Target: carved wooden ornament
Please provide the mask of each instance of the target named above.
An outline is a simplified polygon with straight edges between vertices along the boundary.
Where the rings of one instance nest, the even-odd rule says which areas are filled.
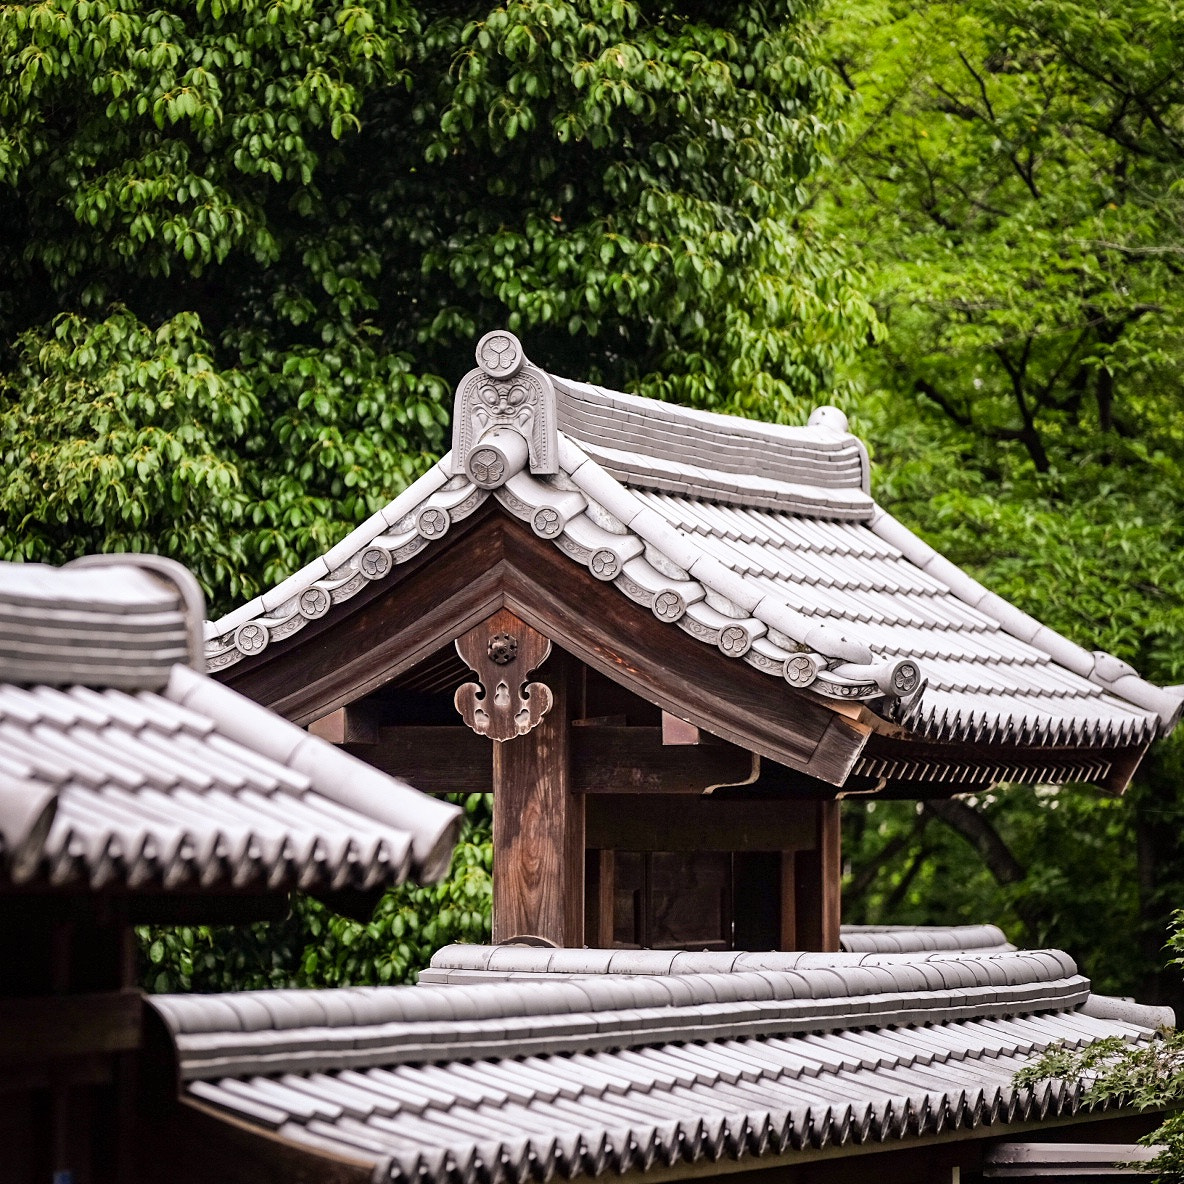
[[[479,683],[463,683],[456,691],[454,701],[458,711],[471,729],[494,740],[503,741],[528,733],[537,725],[552,706],[553,698],[550,688],[541,682],[526,682],[527,676],[547,659],[551,650],[551,641],[503,608],[455,641],[457,652],[479,679]]]

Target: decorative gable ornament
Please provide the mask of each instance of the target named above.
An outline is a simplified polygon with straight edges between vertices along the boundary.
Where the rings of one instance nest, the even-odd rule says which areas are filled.
[[[495,330],[481,337],[475,351],[477,367],[466,374],[456,390],[453,430],[453,473],[463,473],[480,489],[496,489],[525,467],[537,475],[555,475],[558,471],[556,393],[549,375],[527,360],[519,339],[507,330]]]
[[[465,723],[474,731],[500,743],[532,731],[553,706],[552,690],[544,683],[527,681],[529,674],[545,662],[551,651],[551,641],[503,608],[455,641],[456,652],[478,678],[479,682],[465,682],[455,690],[454,703]]]

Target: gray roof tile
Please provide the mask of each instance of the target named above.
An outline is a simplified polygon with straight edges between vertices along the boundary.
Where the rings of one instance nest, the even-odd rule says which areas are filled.
[[[832,1015],[815,1019],[824,1031],[802,1032],[790,1018],[761,1039],[726,1031],[728,1017],[771,1006],[742,996],[731,1004],[696,1004],[680,1037],[672,1040],[660,1017],[664,1006],[619,1010],[637,994],[623,970],[617,980],[596,991],[603,1021],[623,1024],[617,1043],[605,1046],[595,1024],[564,1051],[532,1054],[495,1019],[486,1053],[414,1035],[419,1022],[400,1025],[406,1041],[436,1050],[429,1058],[369,1067],[283,1071],[271,1079],[251,1070],[249,1056],[237,1073],[217,1069],[217,1034],[208,1032],[219,1011],[163,996],[154,1001],[175,1034],[191,1093],[231,1116],[320,1146],[371,1154],[380,1179],[473,1182],[495,1169],[518,1182],[556,1170],[594,1175],[723,1154],[754,1157],[1074,1113],[1081,1093],[1043,1085],[1032,1092],[1013,1089],[1011,1076],[1035,1050],[1062,1039],[1079,1047],[1110,1034],[1129,1041],[1149,1038],[1149,1028],[1058,1009],[1051,993],[1014,1018],[965,1018],[904,1028],[878,1028],[873,1012],[851,1012],[852,998],[805,1003],[817,1015],[833,1002],[846,1006],[845,1030]],[[876,990],[885,985],[876,975],[922,968],[899,955],[879,955],[883,962],[859,964],[841,956],[802,959],[817,989]],[[548,996],[547,990],[520,995],[494,985],[468,994],[491,1017],[515,1006],[521,1019]],[[1018,958],[998,955],[1035,994],[1069,964],[1060,956]],[[259,1052],[267,1046],[267,1031],[236,1035],[234,1023],[223,1035],[223,1054],[247,1038]],[[987,959],[944,955],[922,967],[967,963],[976,982]],[[337,1015],[319,1037],[341,1025],[341,1057],[354,1046],[342,1009],[331,1008]],[[693,974],[660,980],[683,983],[702,999],[719,993]],[[395,989],[378,993],[387,1014],[406,1010]],[[292,992],[292,1023],[310,1014]],[[281,1047],[300,1037],[299,1029],[286,1028]],[[752,974],[722,976],[753,987]],[[202,1059],[212,1067],[207,1075],[192,1070]],[[232,1018],[250,1000],[236,998]],[[195,1046],[194,1025],[207,1033]],[[420,988],[429,1003],[441,994]]]
[[[91,667],[87,685],[60,687],[64,668],[45,646],[34,662],[27,651],[14,655],[0,633],[0,782],[6,790],[0,817],[0,884],[197,888],[232,886],[333,888],[397,883],[410,873],[429,879],[443,872],[459,822],[459,810],[428,798],[316,739],[175,660],[189,658],[201,597],[182,568],[150,556],[151,572],[134,566],[139,560],[63,569],[0,564],[0,626],[11,607],[39,609],[43,637],[85,655]],[[154,666],[137,646],[145,628],[158,632],[164,619],[178,640],[168,661]],[[101,650],[89,643],[87,630],[96,618],[105,618],[117,643]]]
[[[699,584],[710,608],[726,615],[752,616],[777,634],[769,639],[785,650],[805,646],[825,665],[877,663],[881,673],[853,685],[820,676],[812,688],[818,694],[864,699],[893,719],[891,659],[913,659],[926,683],[903,717],[915,735],[933,740],[1089,747],[1139,745],[1175,724],[1184,695],[1146,683],[1107,655],[1090,655],[983,588],[883,511],[867,496],[867,453],[837,414],[819,414],[807,428],[786,428],[677,407],[556,378],[559,476],[519,474],[495,494],[507,509],[642,605],[660,610],[654,570],[685,581],[675,597],[664,597],[661,617],[695,633],[696,615],[683,616],[691,588]],[[405,549],[382,532],[434,513],[444,524],[475,508],[486,494],[454,476],[449,457],[332,550],[320,568],[306,568],[263,598],[214,624],[206,647],[212,664],[221,668],[297,629],[430,543],[420,536]],[[777,655],[750,650],[739,640],[751,663],[775,677],[784,672]],[[361,574],[331,590],[322,567]],[[1044,771],[1062,779],[1085,770],[1066,766]],[[708,625],[695,635],[717,645],[719,630]]]

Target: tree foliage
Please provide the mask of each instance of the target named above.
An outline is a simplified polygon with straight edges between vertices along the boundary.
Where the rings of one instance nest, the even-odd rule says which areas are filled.
[[[387,892],[366,924],[335,913],[314,898],[294,894],[290,913],[283,922],[260,922],[247,926],[153,926],[140,928],[141,978],[146,989],[159,992],[372,985],[412,981],[436,949],[451,942],[488,942],[490,929],[492,851],[490,795],[472,794],[450,798],[465,807],[465,825],[453,855],[449,876],[437,886],[407,884]]]
[[[1159,1126],[1138,1142],[1159,1149],[1153,1160],[1142,1168],[1156,1173],[1156,1181],[1162,1184],[1180,1184],[1184,1179],[1184,1081],[1184,1029],[1161,1030],[1149,1043],[1133,1046],[1114,1036],[1078,1050],[1057,1044],[1016,1074],[1015,1085],[1029,1088],[1044,1080],[1058,1080],[1083,1089],[1085,1102],[1169,1113]],[[1184,912],[1176,911],[1167,947],[1178,955],[1184,954]],[[1171,960],[1173,968],[1184,964],[1182,956]]]
[[[500,323],[522,332],[535,359],[660,395],[786,418],[801,416],[791,398],[825,391],[871,315],[835,253],[793,224],[805,181],[838,133],[842,90],[812,55],[797,4],[643,5],[619,0],[438,4],[398,0],[219,0],[151,5],[139,0],[43,0],[0,8],[0,277],[0,408],[8,453],[30,473],[18,490],[0,496],[0,555],[57,560],[90,550],[153,543],[196,568],[218,608],[253,595],[317,553],[415,478],[444,446],[450,390],[478,333]],[[94,406],[187,372],[173,399],[191,400],[194,366],[208,385],[193,404],[200,439],[156,422],[156,407],[130,404],[79,453],[72,434]],[[200,530],[158,529],[202,477],[153,469],[156,455],[219,472],[217,492],[204,487],[180,522],[203,520]],[[82,500],[93,478],[143,464],[146,475],[101,499]],[[235,424],[200,420],[221,399],[234,405]]]
[[[537,362],[668,398],[784,419],[803,418],[872,321],[839,253],[795,221],[807,180],[841,132],[842,88],[811,52],[807,4],[518,0],[503,5],[407,0],[39,0],[0,5],[0,445],[11,480],[0,491],[0,557],[57,562],[88,551],[158,549],[195,569],[216,613],[277,582],[402,490],[445,448],[451,382],[467,368],[473,339],[498,323],[520,332]],[[488,853],[472,840],[446,886],[391,894],[368,927],[333,917],[313,901],[298,901],[289,922],[239,935],[199,928],[145,934],[149,981],[161,989],[398,980],[412,974],[436,942],[485,932]]]
[[[869,294],[885,329],[856,365],[868,392],[860,424],[875,445],[880,500],[988,586],[1084,646],[1115,652],[1158,683],[1184,681],[1184,580],[1176,558],[1184,541],[1178,494],[1184,477],[1182,363],[1181,82],[1175,65],[1184,46],[1184,21],[1165,0],[1099,5],[1066,0],[942,0],[916,5],[870,0],[832,9],[827,52],[860,103],[841,162],[814,194],[819,218],[850,236],[867,266]],[[1167,918],[1184,889],[1178,742],[1147,758],[1121,812],[1078,792],[1045,797],[1027,790],[987,795],[936,827],[937,813],[881,805],[873,816],[852,817],[854,916],[904,906],[908,919],[938,921],[976,909],[1007,921],[1016,940],[1066,945],[1113,990],[1178,993],[1175,982],[1139,980],[1154,970]]]

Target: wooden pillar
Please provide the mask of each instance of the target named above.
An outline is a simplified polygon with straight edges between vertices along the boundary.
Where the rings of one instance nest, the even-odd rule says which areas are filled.
[[[840,805],[838,801],[819,801],[817,805],[816,846],[811,850],[798,851],[793,861],[795,881],[797,949],[836,952],[839,947],[841,868]]]
[[[575,662],[557,652],[548,664],[545,681],[551,692],[551,706],[527,732],[493,743],[493,942],[498,943],[521,937],[538,938],[562,947],[584,945],[584,798],[571,791],[570,703]],[[506,631],[505,621],[498,623],[502,633]]]
[[[778,949],[785,951],[792,951],[798,949],[798,936],[796,882],[796,852],[792,850],[782,850],[780,862],[780,928]]]
[[[842,875],[840,803],[837,799],[819,802],[818,837],[819,860],[821,867],[821,924],[822,950],[836,952],[839,948],[841,909],[841,879]]]

